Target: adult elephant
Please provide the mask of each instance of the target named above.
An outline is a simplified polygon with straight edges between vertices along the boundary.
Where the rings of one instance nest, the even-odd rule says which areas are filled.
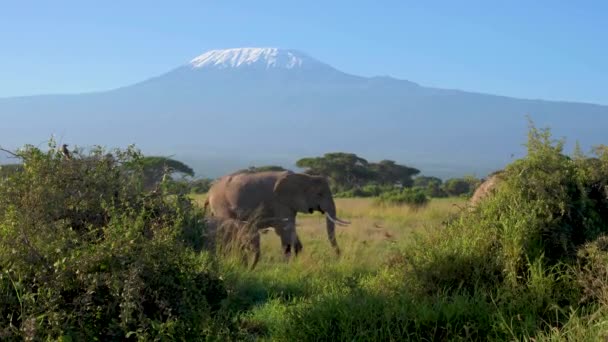
[[[318,211],[326,216],[326,227],[329,240],[336,253],[340,253],[335,234],[335,224],[345,225],[350,224],[336,217],[336,208],[327,179],[323,177],[285,171],[267,171],[254,173],[246,172],[232,174],[222,177],[210,188],[205,206],[210,208],[212,216],[219,219],[235,219],[253,224],[257,228],[252,242],[255,255],[252,267],[256,265],[260,255],[259,234],[259,229],[272,227],[280,238],[284,254],[289,258],[293,246],[296,256],[302,249],[302,245],[296,231],[295,219],[298,212],[303,213],[311,213]]]

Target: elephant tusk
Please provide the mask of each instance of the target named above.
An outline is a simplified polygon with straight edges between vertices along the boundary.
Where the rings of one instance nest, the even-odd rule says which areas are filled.
[[[344,221],[337,218],[334,219],[332,216],[327,213],[324,215],[331,221],[336,224],[340,225],[345,226],[349,224],[350,224],[350,222]]]
[[[350,225],[351,223],[350,221],[346,221],[341,219],[337,217],[336,216],[336,221],[337,221],[344,225]]]

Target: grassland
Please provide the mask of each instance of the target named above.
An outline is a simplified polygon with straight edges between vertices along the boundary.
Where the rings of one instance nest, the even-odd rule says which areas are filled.
[[[271,230],[262,235],[262,259],[255,270],[247,269],[238,255],[224,255],[209,249],[212,226],[207,225],[202,210],[184,195],[142,191],[137,151],[116,152],[119,162],[109,163],[103,152],[92,152],[91,157],[67,160],[53,150],[46,155],[34,147],[22,151],[25,168],[1,179],[0,188],[0,340],[171,340],[234,341],[513,341],[603,341],[608,337],[608,147],[598,148],[593,157],[563,155],[562,143],[551,140],[548,132],[530,131],[527,156],[507,166],[493,195],[466,211],[464,198],[433,199],[424,207],[384,206],[371,199],[337,199],[338,215],[353,222],[349,227],[337,227],[337,237],[343,253],[338,258],[328,244],[322,215],[299,215],[296,225],[305,249],[297,258],[284,261],[277,236]],[[193,196],[194,202],[202,205],[205,196]]]
[[[329,265],[340,265],[344,267],[355,267],[365,269],[370,272],[376,270],[391,257],[391,252],[401,247],[412,233],[439,226],[445,221],[459,212],[467,200],[460,198],[433,199],[425,208],[413,209],[407,206],[387,206],[374,204],[371,198],[337,198],[336,202],[338,216],[353,222],[349,227],[337,227],[337,238],[343,253],[339,259],[335,257],[327,239],[324,216],[317,214],[297,214],[297,231],[304,245],[304,252],[295,260],[288,267],[303,267],[312,270]],[[262,255],[258,269],[269,270],[285,267],[278,236],[270,229],[262,233]],[[205,195],[193,195],[193,199],[201,206],[204,201]]]
[[[239,340],[284,341],[399,341],[404,340],[427,341],[468,340],[487,341],[519,340],[536,341],[595,341],[607,337],[608,317],[605,306],[590,305],[574,306],[564,303],[575,302],[580,295],[572,268],[546,268],[541,264],[529,265],[528,282],[512,287],[491,282],[468,288],[467,282],[479,282],[465,275],[470,264],[474,273],[493,262],[480,252],[481,260],[458,259],[463,255],[475,255],[485,242],[472,242],[470,232],[463,231],[463,238],[452,236],[443,238],[446,222],[460,219],[466,200],[461,198],[432,199],[425,207],[414,209],[404,206],[379,206],[372,199],[350,198],[336,200],[339,215],[353,222],[349,227],[340,227],[337,234],[343,253],[339,259],[334,255],[326,239],[323,216],[317,215],[298,215],[298,232],[304,244],[304,252],[287,263],[282,257],[278,238],[271,230],[262,236],[262,260],[254,272],[245,268],[238,262],[225,259],[221,262],[221,271],[229,292],[226,307],[238,326]],[[439,270],[434,278],[424,278],[435,271],[426,269],[418,273],[405,265],[403,255],[438,261],[444,254],[448,258],[440,265],[430,266]],[[420,237],[427,243],[428,252],[415,245]],[[433,279],[444,283],[429,292]],[[195,201],[202,203],[204,196],[194,196]],[[449,279],[462,279],[460,285]],[[424,266],[424,260],[413,262]],[[413,247],[419,251],[409,253]]]
[[[324,219],[320,214],[308,215],[299,214],[297,218],[297,231],[305,247],[302,254],[288,262],[283,259],[279,239],[271,229],[262,235],[262,259],[254,271],[247,270],[239,262],[223,261],[222,270],[230,292],[228,305],[239,315],[244,339],[279,340],[297,340],[340,339],[341,334],[332,335],[331,331],[353,331],[352,325],[357,325],[358,336],[355,340],[383,340],[387,337],[403,336],[407,332],[388,331],[398,325],[384,320],[399,319],[399,314],[386,307],[397,308],[395,292],[400,290],[402,274],[389,268],[414,235],[436,229],[460,212],[466,201],[461,198],[433,199],[425,207],[414,209],[404,206],[384,206],[375,204],[373,199],[350,198],[336,200],[339,216],[352,222],[351,226],[338,228],[337,237],[343,253],[339,258],[333,253],[326,236]],[[303,311],[320,310],[312,322],[299,316]],[[371,320],[376,326],[370,326],[368,314],[376,315],[388,312],[387,318],[380,316]],[[193,199],[200,204],[204,201],[204,195],[195,195]],[[337,317],[335,310],[356,310],[343,312],[344,317]],[[327,320],[325,327],[316,326],[317,321]],[[360,312],[371,308],[376,312]],[[421,337],[413,334],[412,339]],[[344,325],[338,329],[335,324]]]

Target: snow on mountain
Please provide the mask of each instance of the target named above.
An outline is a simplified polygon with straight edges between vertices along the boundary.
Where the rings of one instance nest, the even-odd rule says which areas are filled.
[[[250,67],[261,67],[267,69],[274,68],[293,69],[322,63],[296,50],[272,48],[232,48],[234,49],[212,50],[207,52],[191,60],[190,64],[194,69],[211,67],[220,69]]]

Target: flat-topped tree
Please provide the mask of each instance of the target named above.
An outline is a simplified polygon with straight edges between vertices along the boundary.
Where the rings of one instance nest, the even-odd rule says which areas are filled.
[[[369,166],[372,171],[376,174],[376,181],[380,184],[386,185],[398,183],[405,187],[410,187],[413,185],[413,181],[412,177],[420,173],[419,169],[398,164],[394,161],[390,160],[383,160],[377,163],[370,163]]]
[[[151,156],[142,158],[141,163],[144,174],[144,184],[146,188],[152,187],[160,183],[163,179],[163,177],[167,176],[171,177],[175,174],[180,174],[192,177],[194,177],[195,174],[192,168],[181,162],[167,157],[155,156]]]
[[[338,153],[327,153],[322,157],[304,158],[297,161],[296,165],[301,168],[306,168],[305,172],[310,174],[323,175],[330,177],[335,187],[342,189],[347,189],[362,185],[374,179],[374,172],[370,170],[368,161],[356,155],[357,154],[337,152]]]
[[[340,190],[345,190],[354,188],[373,183],[383,185],[393,185],[397,183],[409,188],[413,182],[412,177],[420,172],[418,169],[398,164],[394,161],[390,160],[383,160],[377,163],[370,163],[367,160],[352,153],[347,153],[338,152],[334,153],[328,153],[321,157],[305,158],[298,160],[296,166],[304,168],[306,173],[322,175],[330,177],[334,186]]]

